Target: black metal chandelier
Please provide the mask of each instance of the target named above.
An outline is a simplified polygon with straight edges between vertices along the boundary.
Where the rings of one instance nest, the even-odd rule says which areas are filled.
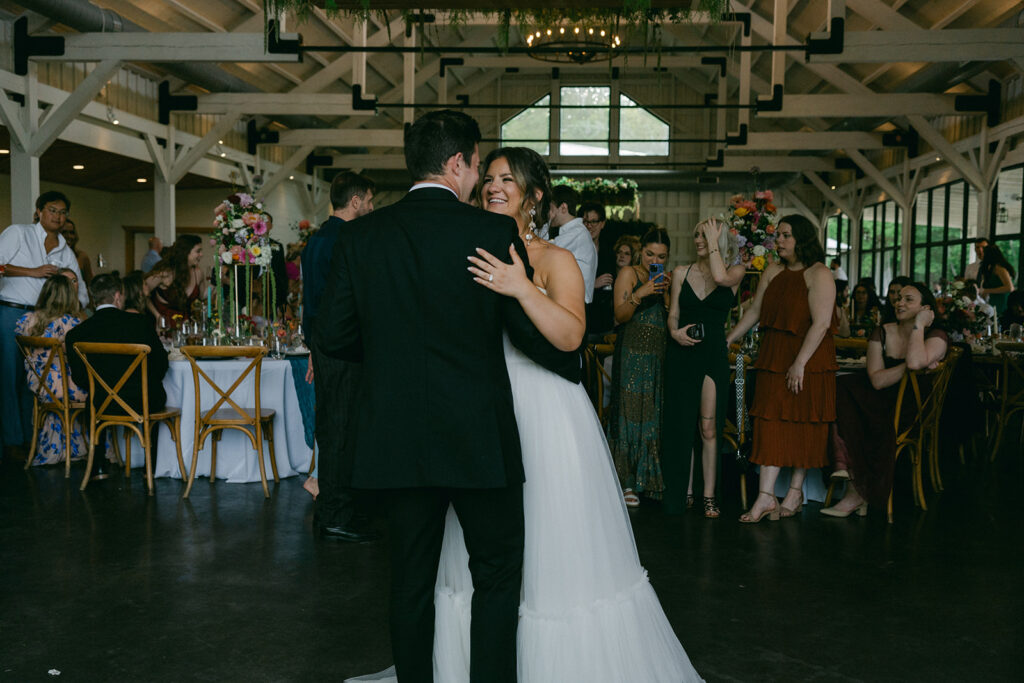
[[[610,59],[621,44],[621,38],[608,29],[592,26],[571,25],[567,26],[556,26],[543,29],[536,29],[526,35],[526,43],[529,55],[538,60],[554,62],[584,64],[592,61]]]

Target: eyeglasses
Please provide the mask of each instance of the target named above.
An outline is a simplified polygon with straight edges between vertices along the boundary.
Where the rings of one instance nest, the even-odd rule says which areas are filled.
[[[64,209],[55,209],[54,207],[46,206],[46,211],[50,214],[54,216],[60,216],[67,217],[69,214],[68,210]]]
[[[590,227],[599,225],[603,223],[605,221],[601,220],[584,220],[583,223],[586,226]]]

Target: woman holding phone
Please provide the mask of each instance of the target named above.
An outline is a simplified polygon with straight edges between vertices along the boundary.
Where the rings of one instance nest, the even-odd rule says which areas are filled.
[[[659,500],[664,487],[662,479],[660,445],[663,363],[666,345],[666,319],[667,297],[671,276],[663,270],[670,249],[670,240],[664,228],[651,228],[641,240],[640,264],[621,269],[616,278],[613,294],[615,323],[619,325],[613,369],[608,439],[627,507],[639,506],[638,492]]]
[[[738,252],[737,237],[712,217],[695,227],[694,237],[697,259],[695,263],[677,266],[672,273],[671,301],[667,320],[670,340],[666,349],[663,434],[663,473],[665,484],[662,509],[675,515],[693,506],[695,432],[700,434],[703,483],[703,515],[711,520],[720,516],[715,494],[718,453],[718,436],[724,428],[729,387],[728,349],[725,344],[725,326],[736,296],[736,290],[745,273],[744,266],[735,262]]]

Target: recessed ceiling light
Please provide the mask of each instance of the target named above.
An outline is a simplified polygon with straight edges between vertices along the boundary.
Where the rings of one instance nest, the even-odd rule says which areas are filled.
[[[0,155],[5,155],[10,154],[10,150],[8,149],[0,149]]]
[[[72,166],[73,170],[84,170],[84,165],[80,164],[76,164]]]
[[[294,175],[290,175],[289,178],[289,180],[294,180]]]
[[[226,152],[224,152],[222,151],[219,156],[223,158],[226,157]]]
[[[834,185],[832,185],[831,188],[831,190],[836,190],[836,186]]]
[[[222,140],[218,140],[218,144],[223,145],[224,143],[224,141]]]
[[[940,156],[936,156],[935,159],[935,161],[941,161],[941,157]]]
[[[141,177],[139,178],[137,178],[136,181],[138,183],[144,183],[148,182],[147,178]]]

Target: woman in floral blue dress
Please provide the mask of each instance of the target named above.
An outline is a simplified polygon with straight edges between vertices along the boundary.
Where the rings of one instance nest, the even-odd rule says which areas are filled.
[[[35,310],[27,313],[18,320],[15,327],[16,334],[26,336],[38,336],[63,340],[68,331],[81,322],[81,310],[77,295],[77,282],[72,282],[72,275],[56,274],[49,277],[43,286]],[[50,413],[45,416],[38,437],[36,454],[32,464],[41,465],[62,463],[65,456],[65,432],[56,415]],[[48,400],[48,395],[39,384],[39,376],[46,362],[48,353],[38,348],[26,360],[26,372],[29,389],[43,400]],[[71,444],[71,456],[73,460],[83,457],[86,452],[86,443],[79,423],[73,425]],[[63,386],[58,365],[55,361],[45,378],[47,387],[60,399],[63,395]],[[87,394],[68,377],[68,390],[72,401],[84,401]]]

